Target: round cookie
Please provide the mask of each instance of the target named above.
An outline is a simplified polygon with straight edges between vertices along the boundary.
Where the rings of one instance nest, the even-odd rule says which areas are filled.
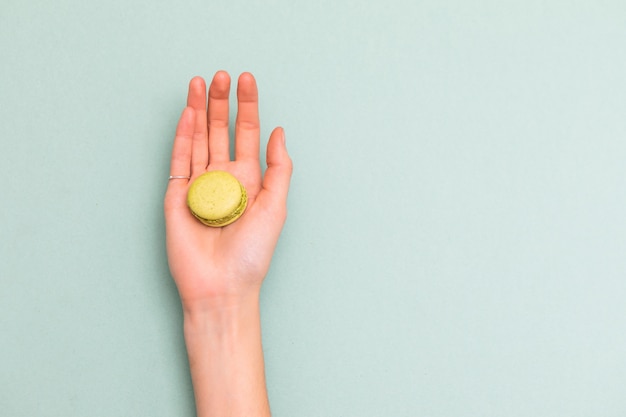
[[[245,210],[247,203],[247,194],[245,188],[234,176],[227,172],[223,171],[209,171],[196,178],[192,183],[188,191],[187,198],[187,203],[193,215],[197,218],[204,224],[211,227],[222,227],[232,223],[240,217]]]

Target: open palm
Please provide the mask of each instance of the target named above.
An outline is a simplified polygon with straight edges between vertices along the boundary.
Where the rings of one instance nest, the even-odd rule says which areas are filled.
[[[170,172],[172,176],[191,177],[170,179],[165,198],[166,242],[170,269],[185,307],[239,298],[258,291],[268,270],[272,254],[286,217],[286,201],[292,169],[292,163],[286,151],[283,128],[277,128],[272,132],[267,147],[267,169],[262,179],[259,157],[260,130],[257,85],[251,73],[244,73],[239,77],[237,91],[238,107],[235,130],[235,161],[230,161],[229,140],[229,105],[230,77],[226,72],[221,71],[216,73],[211,83],[207,101],[206,86],[202,78],[196,77],[190,81],[187,103],[178,124],[173,147]],[[223,170],[232,173],[246,188],[248,196],[248,206],[243,216],[233,223],[222,228],[206,227],[192,215],[186,204],[187,191],[194,179],[211,170]]]

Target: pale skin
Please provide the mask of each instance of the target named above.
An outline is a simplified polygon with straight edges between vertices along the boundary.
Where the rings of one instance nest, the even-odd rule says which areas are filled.
[[[266,152],[267,169],[263,177],[259,160],[260,144],[260,129],[257,84],[251,73],[244,73],[239,77],[237,89],[237,112],[235,130],[235,159],[231,162],[229,150],[229,94],[231,79],[225,71],[218,71],[212,80],[207,97],[205,80],[197,76],[190,81],[187,103],[178,123],[172,152],[170,172],[172,176],[191,176],[191,179],[170,179],[165,198],[166,242],[170,270],[179,291],[184,314],[184,337],[187,348],[198,417],[248,416],[270,416],[265,379],[259,307],[261,285],[268,271],[272,255],[286,218],[287,195],[292,171],[292,163],[285,146],[284,129],[277,128],[271,133]],[[248,206],[243,216],[224,228],[211,228],[200,223],[190,212],[186,204],[186,195],[191,182],[201,174],[213,170],[229,171],[244,185],[248,194]]]

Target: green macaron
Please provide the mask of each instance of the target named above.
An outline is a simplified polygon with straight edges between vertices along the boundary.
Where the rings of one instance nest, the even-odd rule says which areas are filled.
[[[234,176],[227,172],[223,171],[210,171],[201,175],[192,182],[187,195],[187,203],[193,215],[204,224],[211,227],[222,227],[232,223],[238,219],[245,211],[247,203],[247,193],[243,186]]]

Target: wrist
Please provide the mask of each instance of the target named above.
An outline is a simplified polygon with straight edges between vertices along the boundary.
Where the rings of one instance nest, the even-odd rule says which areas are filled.
[[[219,334],[237,336],[260,326],[259,292],[252,292],[245,295],[240,295],[229,297],[223,297],[200,300],[192,302],[183,303],[183,312],[185,337],[202,336],[207,336]]]
[[[251,305],[258,305],[260,296],[261,285],[257,286],[251,286],[245,290],[210,292],[203,293],[199,291],[193,291],[194,295],[190,297],[186,297],[181,294],[181,301],[182,307],[185,317],[190,316],[190,317],[205,316],[213,314],[230,312],[234,314],[239,310]]]

